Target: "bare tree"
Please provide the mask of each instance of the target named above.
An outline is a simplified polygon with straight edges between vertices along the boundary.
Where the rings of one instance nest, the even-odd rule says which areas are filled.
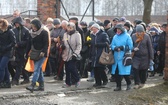
[[[144,8],[143,17],[143,21],[148,24],[149,23],[151,22],[151,16],[150,18],[151,13],[151,9],[153,1],[154,0],[143,0],[144,4]]]

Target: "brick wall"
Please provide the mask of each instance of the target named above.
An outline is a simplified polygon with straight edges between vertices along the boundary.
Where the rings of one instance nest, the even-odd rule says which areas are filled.
[[[45,22],[46,21],[48,17],[55,18],[56,18],[56,6],[56,2],[60,0],[36,0],[38,1],[37,4],[37,8],[38,14],[37,14],[40,19],[44,24]],[[61,7],[60,6],[59,3],[60,5],[59,1],[57,5],[57,6]],[[59,12],[60,10],[60,8],[57,10],[57,12],[61,13]],[[59,17],[58,15],[57,17]]]

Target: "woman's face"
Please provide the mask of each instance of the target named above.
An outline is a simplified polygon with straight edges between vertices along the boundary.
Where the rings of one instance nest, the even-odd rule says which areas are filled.
[[[34,31],[38,31],[37,27],[35,25],[31,24],[32,30]]]
[[[73,31],[75,29],[73,27],[69,26],[67,27],[67,31]]]
[[[117,28],[117,34],[121,34],[123,32],[121,30]]]

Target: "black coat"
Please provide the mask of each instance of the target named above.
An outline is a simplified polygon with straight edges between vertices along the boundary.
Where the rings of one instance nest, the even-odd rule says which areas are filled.
[[[24,60],[24,56],[26,49],[29,37],[30,37],[30,34],[27,28],[23,26],[19,27],[21,28],[14,28],[13,30],[15,34],[16,39],[16,43],[18,47],[15,47],[15,51],[16,61],[19,61]],[[20,35],[21,33],[21,40],[19,40],[19,32],[21,31]]]
[[[116,27],[111,27],[113,28],[108,29],[107,33],[109,37],[110,41],[111,44],[113,38],[116,33],[114,32],[114,28]]]
[[[16,40],[14,34],[14,32],[10,29],[8,29],[8,30],[2,33],[0,33],[0,56],[4,56],[11,57],[12,55],[11,50],[12,52],[12,49],[14,46],[16,42],[15,43]]]
[[[159,39],[157,51],[160,51],[162,55],[163,53],[165,56],[166,43],[166,32],[162,32],[159,36],[160,36]]]
[[[103,48],[107,47],[107,44],[106,43],[110,44],[108,43],[110,43],[108,35],[102,30],[98,30],[100,31],[95,35],[91,34],[91,52],[90,57],[92,61],[92,67],[105,67],[105,66],[99,63],[99,59],[101,54],[102,54]]]
[[[43,50],[41,51],[45,53],[44,56],[45,57],[49,56],[48,55],[49,38],[48,33],[45,29],[43,29],[40,34],[35,37],[34,38],[30,37],[26,51],[27,53],[26,52],[27,56],[31,48],[31,45],[33,45],[36,50]]]

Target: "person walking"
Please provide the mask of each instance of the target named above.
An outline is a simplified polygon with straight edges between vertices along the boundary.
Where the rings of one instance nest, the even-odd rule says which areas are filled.
[[[13,56],[12,52],[13,52],[12,50],[15,45],[16,41],[14,34],[12,30],[8,28],[8,24],[9,25],[7,20],[3,19],[0,19],[0,88],[11,88],[10,77],[8,69],[8,65],[9,59]]]
[[[121,87],[121,81],[123,76],[126,81],[127,85],[127,86],[126,90],[130,90],[131,88],[131,81],[129,77],[131,72],[131,65],[127,66],[124,66],[123,64],[123,60],[126,49],[126,46],[128,46],[130,52],[131,48],[132,50],[133,45],[132,40],[130,36],[126,31],[126,29],[125,29],[123,24],[118,24],[116,25],[114,30],[116,34],[113,38],[111,46],[111,48],[114,52],[114,59],[115,63],[112,66],[112,74],[115,75],[116,83],[116,89],[115,87],[114,91],[118,91],[122,90]]]
[[[35,18],[31,22],[32,30],[31,35],[31,39],[29,40],[29,44],[27,50],[27,55],[30,56],[30,59],[34,61],[34,72],[31,85],[27,87],[26,88],[26,89],[31,91],[32,93],[35,89],[36,90],[44,91],[44,78],[42,70],[42,65],[48,56],[49,42],[49,32],[47,31],[46,30],[42,24],[40,20]],[[39,51],[40,49],[39,59],[36,60],[36,59],[32,57],[31,59],[31,52],[33,52],[34,49]],[[37,81],[39,83],[39,87],[36,89],[34,88],[36,84]]]
[[[147,69],[148,71],[150,61],[154,59],[153,49],[151,40],[149,35],[145,33],[145,30],[143,26],[141,25],[137,25],[136,28],[136,32],[137,33],[133,34],[132,38],[133,42],[133,50],[134,54],[133,59],[133,65],[132,63],[134,74],[134,82],[135,84],[134,89],[136,89],[144,87],[146,81],[147,75]]]

